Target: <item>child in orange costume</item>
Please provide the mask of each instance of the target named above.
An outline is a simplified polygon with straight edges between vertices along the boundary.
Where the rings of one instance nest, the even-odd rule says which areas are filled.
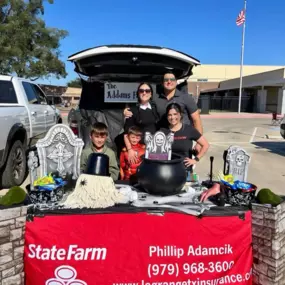
[[[130,142],[131,146],[132,149],[137,152],[138,156],[138,160],[136,163],[132,164],[129,162],[128,157],[128,150],[130,149],[123,148],[120,155],[120,170],[121,180],[130,180],[130,178],[136,174],[137,168],[140,164],[141,164],[142,160],[141,156],[145,154],[145,147],[144,145],[139,143],[140,142],[142,137],[142,133],[140,129],[135,126],[133,126],[129,128],[128,133],[128,138]]]

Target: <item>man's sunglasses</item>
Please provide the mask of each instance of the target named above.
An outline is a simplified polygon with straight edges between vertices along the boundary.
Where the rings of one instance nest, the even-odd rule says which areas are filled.
[[[152,92],[151,91],[150,89],[139,89],[139,93],[144,93],[144,92],[148,94]]]
[[[174,78],[164,78],[164,82],[169,82],[167,81],[175,82],[176,80],[176,78],[172,77]]]

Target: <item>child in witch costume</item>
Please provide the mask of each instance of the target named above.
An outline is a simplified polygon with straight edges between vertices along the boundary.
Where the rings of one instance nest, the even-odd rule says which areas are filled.
[[[126,148],[128,147],[123,148],[121,153],[120,156],[120,170],[121,180],[135,180],[135,175],[137,171],[138,166],[140,165],[142,161],[142,157],[145,153],[145,145],[141,144],[140,142],[142,138],[142,131],[137,126],[133,126],[128,129],[128,139],[130,143],[131,147],[131,149],[137,153],[138,161],[134,163],[129,162],[128,151],[131,150]]]

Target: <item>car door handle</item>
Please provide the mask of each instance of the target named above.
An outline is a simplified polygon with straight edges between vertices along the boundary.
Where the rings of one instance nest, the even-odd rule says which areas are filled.
[[[33,111],[31,113],[32,116],[36,116],[37,114],[37,112]]]

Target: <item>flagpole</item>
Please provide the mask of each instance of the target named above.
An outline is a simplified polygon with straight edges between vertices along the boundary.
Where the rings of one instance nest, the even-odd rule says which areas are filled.
[[[246,8],[247,0],[244,1],[244,6],[245,20],[243,24],[242,40],[241,53],[240,73],[240,82],[239,95],[239,99],[238,112],[240,115],[241,109],[241,105],[242,87],[243,70],[244,52],[244,46],[245,36],[246,18]]]

